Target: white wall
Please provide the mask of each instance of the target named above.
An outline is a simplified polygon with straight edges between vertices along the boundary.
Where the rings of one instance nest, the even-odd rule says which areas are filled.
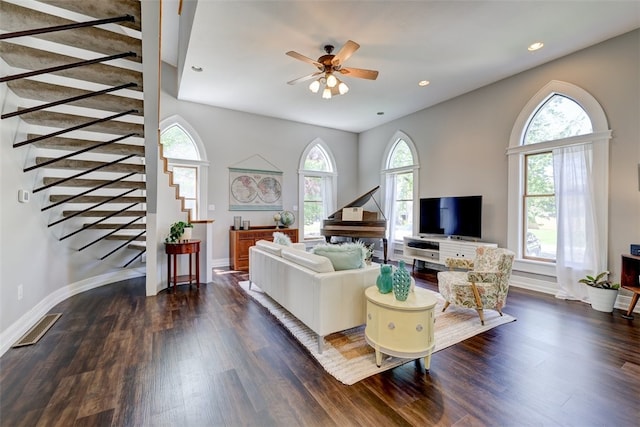
[[[213,232],[213,246],[214,266],[228,266],[228,231],[233,222],[233,216],[239,215],[250,221],[252,225],[273,225],[273,212],[229,211],[229,168],[255,155],[259,155],[283,172],[283,209],[294,211],[294,205],[298,205],[298,169],[300,157],[307,144],[317,138],[322,139],[332,151],[337,163],[338,178],[338,207],[358,197],[357,171],[354,167],[358,158],[358,143],[357,134],[213,107],[177,100],[175,96],[175,68],[163,63],[163,89],[161,97],[161,120],[176,114],[185,119],[198,133],[206,147],[209,161],[208,186],[208,205],[215,205],[215,210],[205,213],[206,219],[214,219]],[[295,228],[299,226],[298,220],[299,212],[294,212],[296,216]]]
[[[609,267],[615,277],[619,277],[622,253],[629,253],[629,243],[640,243],[640,199],[638,169],[640,160],[640,29],[592,47],[424,110],[362,133],[359,142],[359,184],[361,189],[380,183],[379,167],[385,146],[396,131],[401,130],[410,136],[417,146],[420,164],[419,192],[421,197],[436,196],[482,194],[484,198],[483,227],[483,240],[495,242],[502,246],[507,245],[507,158],[505,152],[508,147],[511,130],[518,115],[529,99],[541,88],[551,80],[565,81],[576,85],[591,93],[599,102],[605,111],[613,134],[610,159],[609,240]]]

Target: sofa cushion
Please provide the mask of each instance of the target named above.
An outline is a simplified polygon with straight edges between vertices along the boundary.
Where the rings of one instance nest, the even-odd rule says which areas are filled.
[[[363,245],[356,243],[345,243],[340,245],[324,244],[320,244],[315,246],[312,251],[315,254],[323,256],[330,259],[334,269],[337,271],[344,270],[357,269],[364,266],[365,255]]]
[[[304,267],[319,273],[333,272],[335,270],[331,262],[328,258],[322,256],[316,255],[299,250],[286,247],[282,249],[281,254],[282,258],[286,259]]]
[[[292,246],[292,242],[290,237],[286,234],[281,232],[274,232],[273,235],[273,242],[284,246]]]
[[[282,249],[288,247],[277,243],[272,242],[265,240],[259,240],[256,242],[256,246],[265,251],[277,256],[281,256],[281,251]]]

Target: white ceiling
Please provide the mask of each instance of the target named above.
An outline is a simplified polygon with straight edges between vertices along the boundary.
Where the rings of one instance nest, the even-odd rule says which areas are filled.
[[[327,1],[237,1],[199,0],[188,45],[178,99],[354,132],[366,130],[640,27],[640,1],[579,0],[569,1]],[[289,49],[314,59],[324,54],[322,47],[326,44],[334,44],[337,51],[349,38],[362,46],[346,62],[344,66],[379,70],[379,78],[374,81],[344,77],[351,90],[347,94],[326,100],[308,90],[309,81],[291,86],[286,82],[316,71],[314,66],[284,55]],[[176,66],[178,39],[178,0],[164,0],[163,21],[163,60]],[[537,41],[545,42],[544,49],[530,53],[526,46]],[[424,88],[416,85],[423,78],[432,83]],[[193,72],[192,66],[203,67],[202,73]]]

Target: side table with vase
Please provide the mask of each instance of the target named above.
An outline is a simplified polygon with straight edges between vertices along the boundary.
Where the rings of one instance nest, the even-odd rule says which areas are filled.
[[[415,287],[413,291],[409,293],[405,301],[398,301],[392,292],[384,294],[379,292],[377,286],[372,286],[364,290],[367,302],[365,337],[367,343],[375,349],[376,364],[379,368],[382,363],[382,354],[398,357],[411,359],[424,358],[424,367],[427,372],[430,367],[431,354],[435,345],[434,336],[434,309],[437,301],[434,293],[422,288]]]

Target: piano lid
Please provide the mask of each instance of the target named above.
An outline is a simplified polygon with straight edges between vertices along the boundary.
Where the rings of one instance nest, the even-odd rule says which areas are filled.
[[[374,193],[378,190],[380,186],[376,186],[376,187],[364,194],[358,197],[358,198],[344,206],[329,216],[328,219],[335,218],[336,214],[342,211],[342,209],[350,207],[361,207],[365,205],[372,197]],[[376,204],[377,207],[377,201]]]

